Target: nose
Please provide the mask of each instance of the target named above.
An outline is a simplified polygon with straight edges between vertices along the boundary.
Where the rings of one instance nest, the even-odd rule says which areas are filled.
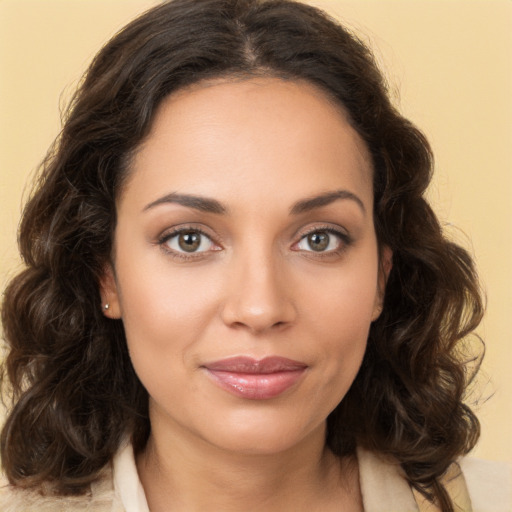
[[[258,334],[277,329],[282,329],[290,325],[295,321],[297,313],[293,298],[293,288],[291,280],[287,278],[288,273],[270,256],[253,257],[240,257],[238,263],[231,265],[227,296],[223,304],[221,314],[223,322],[231,328],[245,329],[254,334]]]

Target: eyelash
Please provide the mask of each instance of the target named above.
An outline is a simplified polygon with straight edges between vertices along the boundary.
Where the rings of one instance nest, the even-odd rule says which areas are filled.
[[[299,244],[302,240],[306,239],[310,235],[316,233],[327,233],[331,235],[334,235],[340,239],[342,246],[334,250],[326,251],[305,251],[308,256],[314,256],[316,258],[325,258],[338,256],[341,254],[352,245],[353,241],[352,237],[345,232],[332,227],[333,226],[316,226],[301,234],[298,242],[294,243],[294,246]]]
[[[180,252],[172,249],[166,245],[171,239],[180,235],[180,234],[190,232],[199,234],[207,238],[213,245],[218,245],[212,238],[210,235],[200,228],[191,226],[184,226],[172,230],[161,235],[158,240],[157,243],[162,249],[167,254],[174,258],[189,261],[205,255],[204,254],[208,251],[194,252]]]
[[[187,232],[197,233],[207,238],[213,245],[219,245],[214,241],[210,235],[200,228],[191,226],[184,226],[163,234],[158,238],[157,243],[167,254],[174,258],[188,261],[193,260],[205,255],[209,251],[193,252],[188,253],[174,250],[165,245],[173,238]],[[324,251],[304,251],[309,256],[314,256],[316,258],[324,258],[338,256],[348,248],[354,241],[347,233],[329,226],[315,226],[300,235],[299,240],[292,245],[296,247],[299,243],[310,235],[316,233],[326,233],[337,236],[341,241],[341,247],[334,250]],[[300,248],[295,250],[299,252]]]

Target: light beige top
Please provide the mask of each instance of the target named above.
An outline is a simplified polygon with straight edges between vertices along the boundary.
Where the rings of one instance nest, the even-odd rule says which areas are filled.
[[[104,477],[92,485],[90,495],[79,498],[47,498],[35,493],[13,489],[5,485],[0,488],[0,512],[150,512],[147,503],[143,488],[139,479],[131,445],[127,444],[115,456],[112,467],[105,471]],[[506,463],[491,462],[474,459],[463,459],[459,464],[453,464],[443,481],[453,500],[462,512],[512,512],[512,466]],[[357,454],[358,458],[361,489],[365,512],[438,512],[438,508],[425,501],[419,493],[413,492],[404,478],[399,464],[385,460],[371,452],[359,449]]]

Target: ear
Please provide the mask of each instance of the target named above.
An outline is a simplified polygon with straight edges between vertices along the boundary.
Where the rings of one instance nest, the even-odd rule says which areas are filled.
[[[122,315],[121,314],[118,289],[114,270],[111,264],[107,263],[104,267],[102,276],[101,276],[99,284],[101,300],[101,305],[103,313],[106,317],[113,319],[120,319]]]
[[[377,290],[372,317],[372,321],[376,321],[382,312],[386,286],[389,275],[393,265],[392,259],[393,257],[393,253],[390,247],[386,245],[381,247],[379,257],[379,268],[378,275]]]

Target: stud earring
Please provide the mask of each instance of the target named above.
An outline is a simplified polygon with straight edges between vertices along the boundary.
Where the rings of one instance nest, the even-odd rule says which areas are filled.
[[[103,307],[103,308],[105,311],[109,309],[110,307],[109,303],[106,303]]]

